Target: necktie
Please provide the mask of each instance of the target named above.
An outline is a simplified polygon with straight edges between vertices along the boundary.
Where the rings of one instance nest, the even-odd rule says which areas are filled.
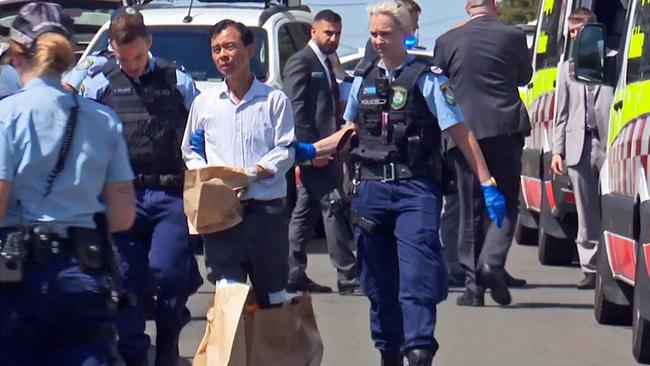
[[[339,90],[334,71],[332,64],[328,56],[325,59],[325,63],[328,69],[329,80],[330,82],[333,100],[334,108],[336,118],[337,130],[341,120],[341,114],[339,100],[340,97]]]
[[[589,130],[596,131],[598,128],[595,109],[595,93],[594,86],[590,85],[585,87],[586,111],[586,120],[585,122],[586,126]]]

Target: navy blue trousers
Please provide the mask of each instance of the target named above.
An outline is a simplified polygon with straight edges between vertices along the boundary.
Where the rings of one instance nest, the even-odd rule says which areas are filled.
[[[90,275],[82,272],[75,258],[69,255],[53,256],[48,265],[38,265],[28,262],[24,264],[24,281],[19,285],[0,284],[0,365],[5,366],[101,366],[113,364],[112,347],[114,339],[110,332],[115,325],[115,313],[110,304],[110,289],[105,275]]]
[[[114,235],[115,243],[122,262],[124,288],[136,296],[136,306],[120,313],[118,321],[119,337],[119,350],[126,361],[146,359],[151,340],[145,333],[145,296],[153,287],[157,288],[157,305],[155,310],[156,332],[156,365],[175,365],[177,361],[177,339],[182,328],[189,319],[185,305],[188,297],[196,291],[202,282],[188,232],[186,217],[183,210],[183,200],[181,190],[162,190],[138,189],[136,193],[137,203],[136,221],[131,231]]]
[[[363,289],[371,304],[370,313],[371,335],[377,349],[391,354],[416,348],[428,348],[435,351],[438,347],[434,334],[436,319],[436,305],[446,298],[448,290],[447,271],[438,234],[442,197],[440,187],[429,178],[418,178],[385,183],[378,181],[362,181],[358,192],[352,199],[353,209],[361,216],[377,224],[377,230],[370,233],[358,227],[356,231],[358,250],[357,256],[359,276]]]

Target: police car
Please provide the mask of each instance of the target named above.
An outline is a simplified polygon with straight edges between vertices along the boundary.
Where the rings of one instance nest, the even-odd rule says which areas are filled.
[[[298,2],[286,0],[280,5],[272,4],[268,1],[235,2],[226,0],[155,0],[147,2],[139,8],[153,38],[152,53],[158,57],[165,59],[191,75],[200,90],[211,88],[223,81],[223,77],[216,68],[211,57],[208,35],[212,26],[220,20],[227,18],[240,22],[251,28],[254,34],[255,53],[251,63],[252,71],[258,79],[274,87],[281,87],[281,73],[285,63],[292,54],[306,45],[310,37],[309,33],[313,17],[308,7],[302,6]],[[90,43],[77,67],[92,67],[84,57],[108,47],[108,21],[100,29]]]

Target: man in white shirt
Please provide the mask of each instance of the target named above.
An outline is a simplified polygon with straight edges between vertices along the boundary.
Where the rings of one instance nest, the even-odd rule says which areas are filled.
[[[216,88],[208,90],[195,99],[191,109],[181,148],[187,167],[193,169],[208,166],[226,166],[244,168],[250,176],[250,184],[242,198],[244,217],[242,223],[228,230],[203,235],[208,278],[213,283],[221,279],[245,283],[249,275],[259,304],[264,307],[283,303],[287,298],[285,291],[288,275],[288,261],[287,223],[284,201],[286,194],[285,174],[293,164],[294,152],[290,145],[294,138],[294,128],[293,115],[289,101],[285,94],[257,81],[251,73],[249,63],[254,51],[253,33],[243,24],[227,19],[216,24],[210,34],[212,58],[217,68],[225,77],[225,83]],[[191,141],[204,138],[204,148],[196,148]]]

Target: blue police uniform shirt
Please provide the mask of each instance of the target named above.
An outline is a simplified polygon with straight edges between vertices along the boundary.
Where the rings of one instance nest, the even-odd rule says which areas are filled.
[[[0,65],[0,99],[17,92],[21,88],[19,75],[14,68],[10,65]]]
[[[64,234],[67,227],[73,226],[94,228],[93,214],[106,210],[100,196],[106,184],[132,180],[134,177],[129,160],[121,122],[111,109],[96,102],[78,97],[79,109],[78,120],[64,168],[55,179],[50,194],[44,198],[49,176],[57,161],[70,112],[74,104],[73,95],[61,87],[59,78],[44,77],[32,79],[19,92],[0,101],[0,180],[13,182],[5,219],[0,225],[4,227],[39,222],[49,222],[56,233]]]
[[[423,96],[431,113],[437,117],[440,130],[443,131],[464,120],[460,107],[455,101],[450,103],[443,93],[441,86],[448,85],[449,79],[442,74],[442,71],[434,67],[430,72],[426,72],[421,75],[417,81],[417,85]],[[359,106],[358,95],[364,79],[360,76],[356,76],[352,84],[344,116],[345,121],[355,122]],[[382,59],[378,62],[377,66],[385,70],[389,79],[393,80],[395,71],[405,67],[416,59],[414,55],[408,55],[406,61],[395,70],[387,70],[384,65]]]
[[[100,55],[94,55],[86,58],[82,61],[63,77],[63,81],[74,87],[85,97],[97,100],[101,98],[106,91],[109,85],[109,81],[101,71],[108,58]],[[189,112],[193,101],[199,93],[192,78],[187,74],[177,69],[176,72],[176,86],[184,99],[184,105]],[[151,56],[150,61],[145,73],[149,73],[153,71],[155,66],[156,57]],[[129,78],[137,83],[139,78]]]

